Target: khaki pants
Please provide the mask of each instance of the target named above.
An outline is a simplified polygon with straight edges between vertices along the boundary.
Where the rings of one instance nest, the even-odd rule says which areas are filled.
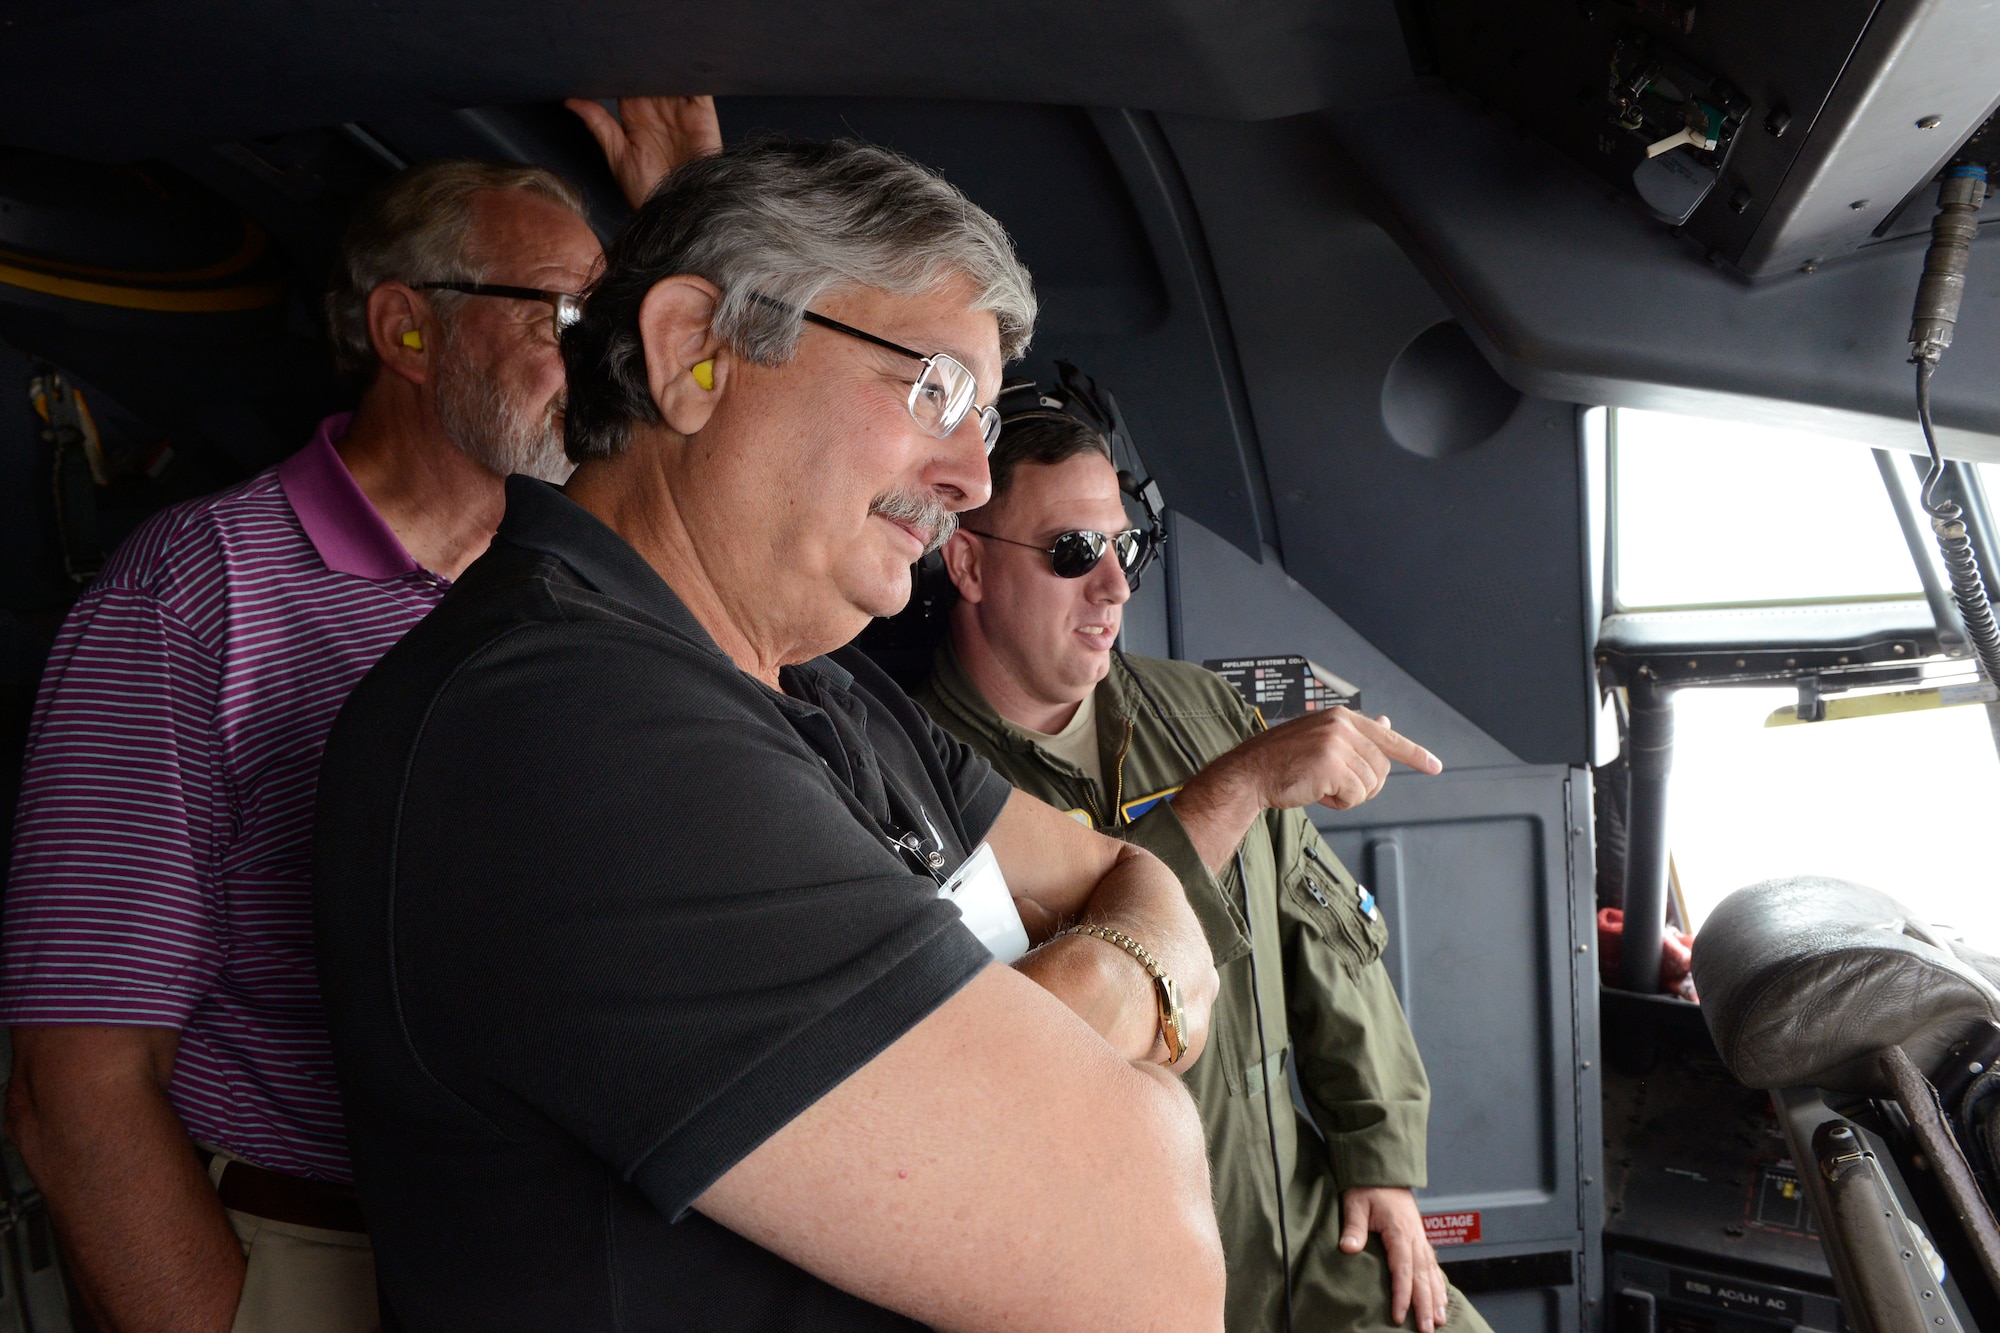
[[[366,1234],[315,1228],[266,1219],[232,1209],[225,1210],[245,1252],[248,1271],[231,1333],[378,1333],[380,1325],[372,1248]],[[209,1169],[212,1182],[218,1179],[230,1155],[219,1151]]]

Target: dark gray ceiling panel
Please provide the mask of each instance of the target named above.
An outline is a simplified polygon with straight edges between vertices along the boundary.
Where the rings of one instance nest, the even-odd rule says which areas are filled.
[[[1754,286],[1704,261],[1701,252],[1545,146],[1439,92],[1426,93],[1324,121],[1380,192],[1374,206],[1507,378],[1525,392],[1573,401],[1663,408],[1821,429],[1899,448],[1918,447],[1906,334],[1925,243],[1921,237],[1883,242],[1848,257]],[[1957,339],[1936,378],[1936,410],[1949,448],[1969,456],[2000,457],[2000,423],[2000,230],[1986,226],[1975,246]]]
[[[152,0],[54,4],[7,0],[0,12],[0,124],[12,144],[121,161],[299,128],[484,105],[649,93],[888,96],[1164,108],[1243,118],[1283,115],[1387,94],[1409,86],[1409,64],[1391,0],[1115,0],[1081,6],[1056,0],[884,0],[874,3],[673,0],[637,5],[618,0],[293,0],[249,5],[238,0]]]

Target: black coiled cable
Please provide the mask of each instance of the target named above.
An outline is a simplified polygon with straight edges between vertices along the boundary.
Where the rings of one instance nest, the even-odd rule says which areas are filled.
[[[1935,437],[1930,408],[1930,380],[1937,366],[1934,358],[1917,357],[1916,391],[1919,419],[1932,462],[1919,494],[1922,505],[1929,516],[1967,637],[1989,682],[2000,684],[2000,633],[1960,505],[1948,499],[1938,501],[1933,493],[1945,474],[1945,464]]]
[[[2000,636],[1961,506],[1950,500],[1939,500],[1934,492],[1947,473],[1931,417],[1930,387],[1938,363],[1952,342],[1963,298],[1970,256],[1978,234],[1978,215],[1986,199],[1989,172],[1983,163],[1962,159],[1947,167],[1939,181],[1938,207],[1914,305],[1909,335],[1916,372],[1916,393],[1919,421],[1931,462],[1919,499],[1930,520],[1950,580],[1967,638],[1988,681],[2000,686]]]

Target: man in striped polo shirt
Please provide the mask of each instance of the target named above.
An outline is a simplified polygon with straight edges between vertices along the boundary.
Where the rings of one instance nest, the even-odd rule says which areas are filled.
[[[31,731],[0,945],[0,1020],[11,1025],[16,1056],[7,1123],[48,1203],[79,1291],[100,1326],[310,1333],[378,1327],[372,1255],[357,1207],[313,961],[310,872],[311,812],[324,737],[351,687],[485,549],[504,509],[503,479],[512,472],[562,480],[562,372],[556,337],[602,257],[574,187],[539,168],[447,161],[405,172],[362,206],[351,223],[327,307],[337,359],[369,380],[356,413],[329,418],[303,451],[237,488],[158,514],[125,543],[69,616],[50,654]],[[624,129],[593,104],[585,114],[635,205],[675,159],[720,146],[708,99],[643,99],[623,105]]]

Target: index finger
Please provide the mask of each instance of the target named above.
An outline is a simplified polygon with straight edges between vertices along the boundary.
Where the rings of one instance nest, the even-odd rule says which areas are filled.
[[[1415,770],[1431,775],[1439,774],[1443,768],[1441,761],[1428,750],[1393,730],[1387,723],[1387,719],[1374,719],[1357,711],[1354,720],[1364,733],[1389,757]]]

